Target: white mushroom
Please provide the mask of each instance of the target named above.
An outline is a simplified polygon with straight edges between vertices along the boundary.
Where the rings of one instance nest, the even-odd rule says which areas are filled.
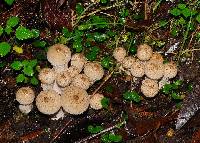
[[[152,58],[151,56],[150,61],[154,61],[159,63],[163,63],[164,60],[161,54],[156,52],[154,54],[153,52]]]
[[[138,60],[137,59],[135,63],[134,61],[134,63],[130,69],[131,74],[135,77],[142,77],[144,74],[144,63]]]
[[[150,59],[153,53],[153,50],[152,49],[149,45],[145,44],[141,44],[143,45],[139,45],[137,51],[137,56],[140,60],[145,61]]]
[[[124,59],[126,55],[126,50],[124,48],[120,47],[119,48],[115,48],[115,49],[113,53],[114,58],[118,61],[116,62],[122,62]]]
[[[41,83],[46,84],[52,84],[55,80],[56,77],[55,72],[53,69],[48,68],[44,68],[40,70],[42,71],[39,72],[39,76],[38,77],[41,82]]]
[[[71,85],[74,86],[79,87],[86,90],[90,87],[91,83],[89,77],[88,77],[84,74],[79,74],[73,78]]]
[[[91,95],[90,100],[90,107],[93,109],[98,110],[102,108],[101,100],[105,97],[101,94],[97,93],[93,95]]]
[[[170,62],[165,64],[164,65],[164,77],[169,79],[174,78],[177,74],[178,70],[176,64],[174,62]]]
[[[122,66],[127,69],[130,69],[135,62],[136,61],[134,57],[130,56],[126,57],[125,58],[122,62]]]
[[[163,77],[164,72],[164,68],[162,63],[157,62],[153,61],[149,60],[151,61],[148,61],[145,65],[145,72],[146,76],[150,78],[151,79],[161,79],[159,78]]]
[[[71,66],[67,69],[66,70],[70,75],[72,78],[79,74],[80,72],[81,71],[77,68],[73,66]]]
[[[37,96],[36,101],[36,105],[39,111],[44,114],[49,114],[47,115],[53,114],[59,111],[59,110],[61,106],[60,95],[53,90],[49,90],[45,91],[41,91],[39,95]]]
[[[16,93],[16,100],[21,104],[30,104],[34,101],[35,95],[35,94],[32,88],[28,87],[21,87]]]
[[[77,54],[72,55],[71,62],[71,66],[73,66],[79,69],[79,72],[81,72],[83,68],[84,65],[87,61],[84,55],[80,53],[75,53]]]
[[[61,96],[61,103],[64,110],[69,113],[74,115],[78,115],[81,114],[87,110],[89,105],[89,96],[86,91],[86,90],[83,89],[78,87],[73,86],[69,86],[67,87],[66,87]]]
[[[85,64],[84,71],[85,75],[89,77],[91,81],[95,81],[99,80],[103,77],[104,73],[103,67],[98,63],[96,62],[89,62]]]
[[[141,90],[142,93],[147,97],[153,97],[158,93],[159,89],[157,81],[149,79],[146,79],[142,81]]]
[[[22,113],[27,114],[30,112],[31,112],[32,108],[33,108],[33,104],[30,104],[26,105],[19,105],[19,109]]]
[[[56,77],[56,82],[59,86],[64,87],[68,86],[71,82],[72,79],[69,72],[68,71],[64,71],[59,73],[58,73]]]

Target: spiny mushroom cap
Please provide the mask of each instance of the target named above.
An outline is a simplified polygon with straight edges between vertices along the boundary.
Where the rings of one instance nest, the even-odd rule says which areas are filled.
[[[42,71],[39,72],[39,76],[38,77],[41,82],[41,83],[48,84],[52,84],[55,80],[56,76],[55,75],[55,71],[52,69],[48,68],[44,68],[40,70]]]
[[[62,44],[56,44],[50,47],[49,48],[47,54],[47,58],[50,63],[54,66],[58,66],[67,64],[70,61],[71,57],[71,53],[70,49],[66,46]]]
[[[16,93],[16,100],[21,104],[30,104],[34,101],[35,95],[35,94],[32,88],[28,87],[21,87]]]
[[[130,70],[131,74],[135,77],[142,77],[144,74],[144,63],[138,60],[135,61],[137,62],[133,62],[135,63],[131,66]]]
[[[122,66],[127,69],[131,68],[132,66],[135,62],[136,61],[134,57],[130,56],[126,57],[125,58],[122,62]]]
[[[146,76],[150,78],[151,79],[161,79],[159,78],[163,77],[164,71],[164,67],[162,63],[152,61],[148,61],[145,65],[145,72]]]
[[[81,114],[87,110],[89,105],[89,96],[86,91],[86,90],[83,89],[75,86],[69,86],[65,88],[61,96],[61,103],[64,110],[69,113],[74,115],[78,115]]]
[[[70,75],[72,78],[79,74],[80,72],[81,71],[77,68],[73,66],[71,66],[67,69],[66,70]]]
[[[71,85],[74,86],[79,87],[86,90],[90,87],[91,83],[89,77],[84,74],[79,74],[73,78]]]
[[[71,62],[71,66],[73,66],[79,69],[80,73],[82,70],[84,65],[87,61],[84,55],[80,53],[75,53],[77,54],[72,55]]]
[[[48,90],[44,91],[41,91],[37,97],[36,100],[36,105],[39,111],[44,114],[48,114],[48,115],[56,113],[60,108],[61,106],[60,95],[53,90]]]
[[[85,75],[89,77],[91,81],[95,81],[99,80],[103,77],[104,73],[103,67],[98,63],[96,62],[89,62],[85,64],[84,71]]]
[[[145,44],[141,44],[143,45],[139,45],[137,51],[137,56],[140,60],[145,61],[150,59],[153,53],[153,50],[152,49],[149,45]]]
[[[116,47],[113,53],[114,58],[118,61],[116,62],[122,62],[124,59],[126,55],[126,50],[124,48],[120,47],[117,48]]]
[[[72,79],[69,72],[68,71],[64,71],[62,72],[57,74],[56,78],[56,82],[59,86],[64,87],[68,86],[70,84]]]
[[[151,56],[150,61],[154,61],[158,63],[163,63],[164,60],[161,54],[156,52],[154,54],[153,52],[152,58]]]
[[[166,78],[170,78],[168,79],[174,78],[177,74],[178,70],[176,64],[174,62],[170,62],[165,64],[164,65],[164,77]]]
[[[97,93],[93,95],[91,95],[90,102],[90,107],[93,109],[98,110],[102,108],[101,100],[105,97],[101,94]]]
[[[142,93],[147,97],[153,97],[158,93],[159,89],[157,81],[149,79],[146,79],[142,81],[141,90]]]
[[[19,105],[19,109],[22,113],[27,114],[32,110],[33,106],[33,104],[30,104],[26,105]]]

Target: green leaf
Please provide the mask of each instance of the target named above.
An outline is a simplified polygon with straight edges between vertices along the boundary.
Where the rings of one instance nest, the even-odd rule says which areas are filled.
[[[171,29],[170,34],[174,37],[176,37],[178,35],[178,31],[177,27],[172,27],[172,31]]]
[[[112,85],[110,84],[111,85],[107,85],[104,89],[107,93],[112,93],[114,89]]]
[[[3,0],[10,6],[11,6],[15,0]]]
[[[33,76],[34,72],[33,67],[31,66],[27,66],[25,67],[24,67],[23,71],[25,75],[29,76]]]
[[[99,133],[99,132],[103,130],[103,127],[101,126],[95,126],[89,125],[88,127],[88,131],[93,134]]]
[[[178,16],[182,13],[181,12],[178,8],[174,8],[172,9],[171,9],[169,13],[173,15],[174,16]]]
[[[113,31],[109,31],[105,33],[110,37],[114,37],[116,34],[117,33]]]
[[[198,15],[197,15],[196,19],[199,24],[200,22],[200,14]]]
[[[183,25],[187,22],[184,20],[184,18],[181,17],[178,21],[178,22]]]
[[[38,79],[34,76],[30,79],[30,83],[33,85],[38,85],[39,83]]]
[[[172,98],[176,100],[181,100],[185,97],[177,93],[173,92],[171,95]]]
[[[129,52],[132,54],[136,54],[137,50],[136,46],[134,46],[136,45],[132,46],[129,48]]]
[[[92,28],[93,26],[90,24],[83,24],[78,26],[78,30],[82,30],[80,31],[84,30],[88,30]]]
[[[181,11],[184,17],[186,17],[186,18],[190,16],[191,14],[191,10],[189,8],[185,8],[185,9]]]
[[[177,86],[179,86],[183,84],[183,80],[177,80],[172,83],[175,84]]]
[[[25,79],[26,78],[24,74],[19,74],[16,78],[16,82],[19,83],[23,82]]]
[[[0,26],[0,37],[2,35],[4,30],[2,26]]]
[[[110,139],[109,138],[109,134],[103,134],[101,137],[101,142],[106,143],[111,143]]]
[[[29,62],[28,60],[23,60],[22,63],[23,66],[28,66]]]
[[[19,61],[15,61],[11,64],[11,68],[15,70],[21,70],[21,69],[23,66],[21,62]]]
[[[43,41],[37,40],[32,43],[32,44],[34,47],[43,48],[46,46],[47,42],[45,41]]]
[[[92,24],[96,24],[95,27],[100,28],[104,28],[108,27],[108,20],[105,18],[104,18],[97,16],[92,16],[90,20]]]
[[[100,50],[98,47],[95,46],[91,48],[89,53],[86,54],[86,58],[90,61],[94,61],[97,57],[98,54]]]
[[[103,42],[109,37],[107,35],[103,33],[103,34],[96,32],[94,34],[94,40],[97,42]]]
[[[101,103],[102,107],[107,109],[109,105],[109,98],[104,97],[101,101]]]
[[[10,44],[6,42],[1,42],[0,45],[0,56],[3,57],[5,56],[10,52],[11,48]]]
[[[123,94],[123,98],[129,101],[132,101],[137,102],[137,103],[141,101],[141,97],[137,92],[133,91],[127,91]]]
[[[75,41],[73,44],[73,49],[75,49],[76,53],[78,53],[82,51],[83,47],[81,41]]]
[[[165,27],[168,23],[168,21],[166,20],[160,20],[159,25],[161,27]]]
[[[15,16],[13,16],[9,18],[6,23],[6,26],[9,27],[13,28],[13,27],[17,26],[20,20],[19,17]]]
[[[187,89],[190,93],[193,89],[193,86],[194,85],[190,84],[187,86]]]
[[[5,31],[8,36],[13,30],[11,27],[6,26]]]
[[[65,27],[62,28],[62,33],[65,38],[69,38],[71,36],[71,32]]]
[[[32,38],[35,36],[32,32],[32,31],[22,26],[19,26],[16,30],[16,38],[20,40],[24,40]]]
[[[111,58],[109,57],[105,57],[101,60],[101,64],[104,68],[109,69],[111,67],[112,61],[111,63]]]
[[[129,14],[129,10],[127,9],[122,9],[119,13],[121,17],[127,17]]]
[[[115,142],[121,142],[122,140],[122,136],[120,135],[116,135],[112,133],[110,133],[109,136],[110,141]]]
[[[178,4],[178,8],[182,10],[186,8],[186,4]]]
[[[32,29],[31,31],[33,35],[34,38],[38,38],[40,35],[40,31],[37,29]]]
[[[1,60],[0,64],[0,68],[3,68],[6,64],[6,62],[2,62]]]
[[[28,64],[28,66],[32,67],[32,68],[36,66],[38,62],[37,63],[37,59],[33,59],[35,60],[30,60]]]
[[[171,84],[165,84],[162,89],[162,91],[164,94],[168,94],[172,91],[173,87]]]
[[[100,2],[103,4],[105,4],[109,1],[107,0],[100,0]]]
[[[84,9],[84,8],[81,3],[77,3],[76,6],[76,12],[79,16],[80,15],[83,13]]]

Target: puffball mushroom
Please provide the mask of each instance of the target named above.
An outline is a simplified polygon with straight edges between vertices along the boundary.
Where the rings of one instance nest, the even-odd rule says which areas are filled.
[[[122,62],[122,66],[127,69],[130,69],[131,67],[135,62],[136,61],[134,57],[130,56],[127,57],[126,56]]]
[[[36,105],[39,111],[44,114],[48,114],[48,115],[56,113],[61,107],[61,103],[60,98],[61,100],[60,96],[56,91],[52,90],[48,90],[46,91],[41,91],[37,97],[36,100]]]
[[[84,65],[87,61],[84,55],[80,53],[75,53],[77,54],[72,55],[71,62],[71,66],[73,66],[79,69],[80,73],[82,70]]]
[[[70,75],[72,78],[79,74],[80,72],[81,71],[77,68],[73,66],[71,66],[67,69],[66,70]]]
[[[148,79],[146,79],[142,81],[141,90],[142,93],[147,97],[153,97],[158,93],[159,89],[158,84],[156,80]]]
[[[56,70],[58,69],[63,70],[64,70],[64,68],[68,66],[68,62],[70,61],[71,57],[71,53],[70,49],[66,46],[62,44],[56,44],[50,47],[49,48],[47,54],[47,58],[49,62],[53,65]]]
[[[64,110],[69,113],[74,115],[78,115],[81,114],[87,110],[89,105],[89,96],[87,92],[83,89],[79,87],[73,86],[69,86],[65,88],[61,96],[61,103]]]
[[[98,63],[96,62],[89,62],[85,64],[84,68],[84,72],[86,76],[88,76],[91,81],[95,81],[99,80],[103,77],[104,73],[103,67]]]
[[[89,77],[88,77],[84,74],[78,74],[78,75],[74,77],[71,84],[72,86],[76,86],[86,90],[90,87],[91,83]]]
[[[140,60],[145,61],[149,60],[151,57],[153,53],[153,50],[152,49],[149,45],[145,44],[141,44],[143,45],[139,45],[137,51],[137,56]]]
[[[174,78],[177,74],[178,70],[176,64],[174,62],[170,62],[165,64],[164,65],[164,77],[169,79]]]
[[[150,61],[154,61],[159,63],[163,63],[164,60],[161,54],[156,52],[154,54],[153,52],[152,58],[151,56]]]
[[[55,71],[52,69],[48,68],[44,68],[40,70],[42,71],[39,72],[39,76],[38,77],[41,82],[41,83],[46,84],[52,84],[55,80],[56,76],[55,75]]]
[[[122,62],[124,59],[126,55],[126,50],[124,48],[120,47],[117,48],[116,47],[113,53],[114,58],[118,61],[116,62]]]
[[[32,88],[28,87],[21,87],[16,93],[16,100],[21,104],[30,104],[34,101],[35,95],[35,94]]]
[[[130,70],[131,74],[135,77],[142,77],[144,74],[144,63],[138,60],[135,61],[137,62],[133,62],[135,63],[131,66]]]
[[[31,112],[32,108],[33,108],[33,104],[30,104],[26,105],[19,105],[19,109],[22,113],[27,114],[30,112]]]
[[[152,61],[148,61],[145,65],[145,73],[148,78],[153,79],[159,79],[163,76],[164,72],[164,68],[162,63],[160,63]]]
[[[102,108],[101,100],[105,97],[101,94],[97,93],[93,95],[91,95],[90,100],[90,107],[93,109],[98,110]]]
[[[56,82],[59,86],[64,87],[68,86],[71,82],[72,79],[69,72],[68,71],[64,71],[59,73],[58,73],[56,77]]]

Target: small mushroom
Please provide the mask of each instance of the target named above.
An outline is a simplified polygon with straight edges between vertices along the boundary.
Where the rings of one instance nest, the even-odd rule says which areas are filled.
[[[77,68],[73,66],[71,66],[67,69],[66,70],[70,75],[72,78],[79,74],[80,72],[81,71]]]
[[[79,87],[86,90],[90,87],[91,83],[89,77],[88,77],[84,74],[79,74],[73,78],[71,85],[74,86]]]
[[[61,96],[61,103],[64,110],[69,113],[74,115],[78,115],[81,114],[87,110],[89,105],[89,96],[86,91],[86,90],[83,89],[75,86],[70,86],[66,87]]]
[[[138,60],[136,60],[136,62],[131,66],[130,70],[131,74],[135,77],[142,77],[144,74],[144,63]]]
[[[150,78],[151,79],[161,79],[159,78],[163,77],[164,72],[164,68],[162,63],[152,61],[148,61],[145,65],[145,72],[146,76]]]
[[[147,97],[153,97],[158,93],[159,89],[158,84],[156,80],[148,79],[146,79],[142,81],[141,90],[142,93]]]
[[[41,83],[46,84],[52,84],[55,80],[56,76],[55,75],[55,71],[52,69],[48,68],[44,68],[40,70],[42,71],[39,72],[39,76],[38,77],[41,82]]]
[[[41,91],[37,97],[36,100],[36,105],[39,111],[44,114],[49,114],[47,115],[53,114],[59,111],[59,110],[61,106],[60,95],[53,90],[48,90],[46,91]]]
[[[170,62],[165,64],[164,65],[164,77],[169,79],[174,78],[177,74],[178,70],[176,64],[174,62]]]
[[[99,80],[103,77],[104,73],[103,67],[98,63],[96,62],[89,62],[85,64],[84,71],[85,75],[88,76],[91,81],[95,81]]]
[[[28,87],[21,87],[16,93],[16,100],[21,104],[30,104],[34,101],[35,95],[35,94],[32,88]]]
[[[80,53],[75,53],[77,54],[72,55],[71,62],[71,66],[73,66],[77,68],[78,70],[79,68],[79,72],[81,72],[83,68],[84,65],[87,61],[84,55]]]
[[[154,54],[153,52],[152,58],[151,56],[150,61],[154,61],[158,63],[163,63],[164,60],[161,54],[156,52]]]
[[[120,47],[119,48],[115,48],[115,49],[113,53],[114,58],[118,61],[116,62],[122,62],[124,59],[126,55],[126,50],[124,48]]]
[[[105,97],[101,94],[97,93],[93,95],[91,95],[90,100],[90,107],[93,109],[98,110],[102,108],[101,100]]]
[[[30,104],[26,105],[19,105],[19,109],[22,113],[27,114],[30,112],[31,112],[32,108],[33,108],[33,104]]]
[[[122,62],[122,66],[127,69],[130,69],[135,62],[136,61],[134,57],[130,56],[127,57],[126,56]]]
[[[152,49],[149,45],[145,44],[141,44],[143,45],[139,45],[137,51],[137,56],[140,60],[145,61],[149,60],[151,57],[153,53],[153,50]]]
[[[59,86],[64,87],[68,86],[71,82],[72,79],[69,72],[68,71],[64,71],[59,73],[58,73],[56,77],[56,82]]]

